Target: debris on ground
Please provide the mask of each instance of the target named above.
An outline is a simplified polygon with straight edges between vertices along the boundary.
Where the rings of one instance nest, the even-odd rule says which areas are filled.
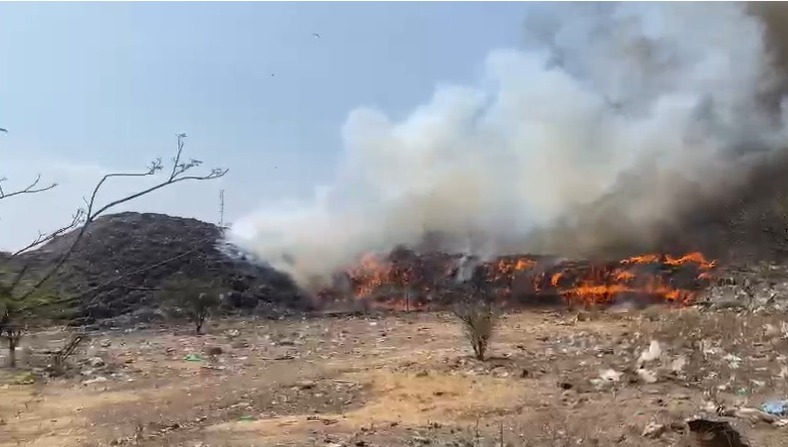
[[[694,435],[696,442],[699,447],[750,447],[750,444],[745,442],[740,434],[729,422],[700,418],[694,418],[687,421],[690,432]]]
[[[692,447],[730,447],[712,442],[733,436],[735,446],[772,446],[788,433],[788,418],[780,416],[782,396],[788,395],[788,386],[777,377],[788,365],[788,338],[764,339],[765,323],[781,329],[783,316],[742,314],[725,311],[683,311],[664,310],[649,319],[639,315],[599,314],[587,321],[561,326],[571,319],[564,314],[507,314],[496,331],[495,356],[481,363],[465,355],[463,332],[444,315],[433,313],[391,315],[373,322],[365,315],[285,321],[213,320],[209,333],[196,337],[189,329],[151,328],[135,332],[115,330],[96,335],[96,340],[111,340],[109,346],[73,356],[73,373],[39,379],[34,387],[13,386],[13,373],[0,378],[0,418],[7,422],[2,428],[24,443],[49,432],[26,421],[58,420],[65,430],[84,431],[105,445],[118,437],[117,428],[135,434],[139,423],[144,438],[141,445],[248,445],[245,437],[266,445],[320,445],[410,447],[416,445],[493,447],[502,438],[505,445],[574,445],[636,447],[686,446],[679,442],[686,436],[702,440]],[[739,436],[727,434],[725,427],[703,427],[703,422],[682,422],[701,408],[703,419],[728,424]],[[61,412],[50,405],[53,395],[75,405]],[[478,417],[480,423],[453,423],[454,418]],[[31,346],[45,348],[36,334],[29,334]],[[93,357],[103,358],[104,366],[91,367]],[[75,440],[67,447],[85,445],[83,439]],[[742,359],[734,370],[731,355]],[[239,337],[231,338],[233,328],[239,328]],[[165,430],[177,421],[179,430]],[[285,433],[292,441],[279,443]],[[77,411],[83,419],[69,419]]]
[[[81,383],[84,385],[91,385],[91,384],[107,382],[108,380],[106,377],[102,376],[99,376],[86,380]]]
[[[746,419],[753,423],[758,422],[764,422],[775,426],[776,427],[783,427],[788,425],[788,419],[783,419],[761,410],[755,408],[741,407],[736,408],[724,409],[716,412],[722,416]]]
[[[88,365],[94,368],[98,368],[103,367],[106,365],[105,361],[100,357],[91,357],[87,362]]]
[[[788,400],[769,400],[762,405],[761,409],[768,414],[781,417],[788,416]]]
[[[660,343],[653,339],[650,343],[648,348],[642,352],[637,362],[637,367],[640,368],[649,363],[657,360],[661,357],[662,351]]]
[[[665,425],[656,423],[651,421],[644,429],[642,433],[642,437],[654,439],[659,437],[666,432],[667,428]]]

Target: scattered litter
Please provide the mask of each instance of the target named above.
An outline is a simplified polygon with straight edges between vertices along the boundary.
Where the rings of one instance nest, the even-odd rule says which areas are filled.
[[[772,425],[776,427],[783,427],[788,425],[788,419],[782,419],[776,416],[760,410],[753,408],[739,407],[741,408],[722,409],[717,413],[721,416],[730,417],[734,417],[742,419],[746,419],[752,422],[764,422]]]
[[[642,352],[638,360],[638,367],[640,368],[645,364],[656,360],[660,358],[662,354],[661,346],[658,341],[652,340],[648,348]]]
[[[666,430],[666,426],[662,424],[654,423],[656,422],[650,422],[644,429],[642,433],[642,437],[653,439],[659,438]]]
[[[651,384],[655,383],[658,381],[656,372],[651,370],[643,369],[642,368],[637,370],[637,374],[644,383]]]
[[[107,377],[99,376],[94,378],[86,380],[81,383],[84,385],[88,385],[96,383],[101,383],[106,382],[108,381]]]
[[[742,358],[732,354],[727,354],[722,358],[730,363],[729,364],[729,365],[731,369],[738,369],[742,360]]]
[[[616,371],[612,369],[608,369],[600,372],[600,379],[607,382],[619,382],[621,377],[623,373]]]
[[[236,329],[231,329],[226,332],[227,337],[232,339],[237,337],[240,335],[240,331]]]
[[[100,357],[93,357],[89,359],[87,363],[93,368],[97,368],[105,366],[105,361]]]
[[[763,411],[769,414],[782,417],[784,416],[788,416],[788,400],[771,400],[764,403],[761,408]]]
[[[688,362],[687,358],[683,355],[678,357],[672,362],[671,366],[671,370],[675,373],[679,373],[683,371],[686,366]]]
[[[185,361],[196,362],[202,361],[204,360],[202,356],[198,354],[189,354],[183,358]]]

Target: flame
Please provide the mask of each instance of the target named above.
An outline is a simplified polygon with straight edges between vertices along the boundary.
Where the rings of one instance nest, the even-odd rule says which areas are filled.
[[[660,255],[654,254],[647,254],[643,255],[627,258],[620,262],[623,264],[649,264],[657,262],[660,260]]]
[[[579,302],[588,305],[611,303],[617,295],[627,293],[660,297],[666,301],[684,304],[689,304],[697,298],[698,291],[675,287],[663,278],[652,273],[634,271],[638,266],[649,265],[665,265],[677,267],[695,263],[699,272],[695,279],[702,280],[711,279],[712,275],[711,271],[716,265],[716,261],[708,261],[700,252],[692,252],[679,257],[668,255],[648,254],[627,258],[621,261],[618,268],[592,268],[586,276],[569,287],[561,288],[560,293],[570,302]],[[564,272],[559,272],[553,276],[559,278],[552,283],[556,288]]]
[[[354,294],[357,298],[362,299],[368,297],[377,289],[390,281],[391,271],[391,267],[384,262],[380,257],[371,253],[363,255],[358,266],[348,270],[349,277],[358,279],[354,287]]]
[[[537,264],[534,260],[527,258],[509,259],[505,258],[497,261],[495,270],[495,275],[492,280],[497,281],[505,278],[511,280],[519,272],[533,268]]]
[[[563,275],[563,272],[559,272],[557,273],[556,273],[551,276],[551,284],[553,287],[557,287],[560,280]]]
[[[634,279],[636,275],[633,273],[629,271],[625,270],[621,270],[616,273],[615,277],[617,281],[625,282]]]
[[[667,302],[686,304],[693,302],[711,277],[718,262],[708,260],[698,251],[677,256],[666,254],[647,254],[626,258],[616,262],[599,263],[581,262],[540,262],[538,257],[508,256],[480,265],[483,280],[487,285],[482,293],[491,293],[498,301],[513,304],[519,299],[558,296],[570,304],[597,305],[610,304],[628,294],[634,297],[647,296]],[[350,280],[352,297],[380,308],[395,310],[422,310],[430,307],[430,303],[447,283],[456,264],[446,256],[446,263],[434,268],[433,273],[423,265],[415,261],[421,259],[416,255],[407,262],[394,262],[379,254],[365,254],[356,265],[345,270]],[[677,278],[671,275],[678,271],[684,272]]]
[[[666,255],[664,263],[670,265],[677,266],[685,264],[691,262],[697,263],[700,269],[704,270],[708,270],[712,269],[716,267],[717,261],[707,261],[701,253],[697,252],[693,252],[685,255],[679,258],[674,258],[670,255]]]

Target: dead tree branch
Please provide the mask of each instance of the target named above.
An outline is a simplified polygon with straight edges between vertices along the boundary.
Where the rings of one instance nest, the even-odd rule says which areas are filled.
[[[41,180],[41,176],[42,175],[38,174],[35,180],[30,184],[26,187],[12,192],[7,192],[3,189],[2,184],[4,182],[8,179],[5,177],[0,178],[0,200],[9,198],[20,195],[27,194],[33,194],[46,191],[55,188],[57,185],[57,183],[52,183],[45,186],[38,186]]]
[[[181,158],[184,146],[185,134],[177,134],[177,151],[175,156],[172,160],[173,164],[168,176],[162,181],[150,187],[121,198],[113,200],[102,206],[97,206],[96,201],[99,192],[109,179],[121,177],[147,177],[155,175],[164,168],[160,158],[153,160],[145,171],[134,173],[110,173],[103,176],[94,188],[84,210],[80,209],[75,217],[75,223],[53,233],[39,238],[38,242],[34,242],[31,247],[42,245],[42,240],[51,240],[62,234],[81,223],[82,224],[74,239],[66,250],[58,259],[52,267],[29,288],[15,299],[21,301],[29,297],[53,276],[65,263],[70,257],[92,223],[105,212],[117,206],[171,185],[186,181],[202,181],[216,179],[225,176],[229,169],[213,168],[205,175],[184,175],[203,163],[199,160],[192,159],[187,162],[182,162]]]
[[[49,233],[43,233],[39,231],[39,236],[26,246],[10,254],[9,259],[13,258],[17,256],[40,246],[75,228],[83,221],[84,215],[84,211],[80,209],[72,216],[72,219],[70,223],[56,230]]]

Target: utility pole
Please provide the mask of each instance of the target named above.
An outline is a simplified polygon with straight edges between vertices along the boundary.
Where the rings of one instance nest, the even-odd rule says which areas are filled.
[[[224,204],[225,206],[224,197],[224,189],[223,189],[219,191],[220,207],[220,211],[219,226],[220,228],[224,228]]]

